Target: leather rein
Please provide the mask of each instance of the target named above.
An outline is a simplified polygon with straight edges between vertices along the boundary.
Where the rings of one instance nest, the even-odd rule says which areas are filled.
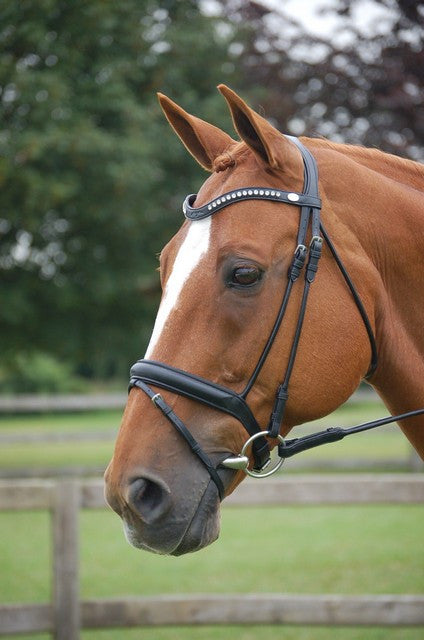
[[[267,187],[245,187],[227,192],[200,207],[194,207],[196,194],[187,195],[183,205],[184,216],[192,221],[201,220],[234,203],[246,200],[265,200],[298,206],[300,210],[296,247],[288,273],[288,280],[277,316],[267,341],[252,374],[243,391],[239,393],[201,377],[161,362],[143,359],[136,362],[131,368],[129,388],[137,387],[145,393],[186,441],[193,452],[207,469],[223,500],[225,490],[217,468],[227,468],[241,470],[254,477],[266,477],[277,471],[285,459],[311,448],[330,442],[338,441],[349,435],[424,413],[424,408],[402,414],[364,423],[350,428],[333,427],[303,437],[286,440],[279,434],[289,394],[289,384],[295,361],[309,294],[317,272],[324,239],[352,295],[368,335],[371,351],[370,367],[365,377],[370,378],[377,366],[377,347],[372,327],[358,292],[320,219],[321,201],[319,196],[317,164],[311,152],[295,137],[287,136],[297,147],[302,155],[304,167],[304,183],[302,193],[284,191]],[[150,385],[173,392],[233,416],[243,425],[249,435],[239,455],[231,456],[225,455],[216,465],[206,454],[185,425],[159,393],[151,389]],[[274,404],[266,431],[260,427],[246,400],[267,358],[283,320],[293,288],[303,272],[303,292],[289,357],[284,376],[277,389]],[[270,451],[267,438],[278,439],[278,463],[271,470],[265,471],[270,462]],[[246,454],[250,445],[253,457],[253,467],[249,469],[250,463]],[[310,228],[311,238],[307,246],[307,236]]]

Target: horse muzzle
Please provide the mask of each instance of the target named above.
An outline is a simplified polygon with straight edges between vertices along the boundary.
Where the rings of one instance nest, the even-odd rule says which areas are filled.
[[[180,555],[198,550],[214,542],[219,535],[220,525],[219,509],[221,500],[215,484],[202,466],[196,460],[190,469],[190,479],[170,472],[165,475],[138,468],[137,474],[131,474],[129,482],[113,483],[113,469],[109,468],[105,476],[106,484],[105,496],[108,503],[123,521],[125,535],[128,542],[136,548],[163,555]],[[228,487],[234,476],[234,471],[223,469],[218,470],[224,487]]]

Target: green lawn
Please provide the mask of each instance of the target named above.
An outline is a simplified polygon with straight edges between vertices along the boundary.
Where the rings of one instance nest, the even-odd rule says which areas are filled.
[[[0,449],[0,468],[7,469],[21,468],[26,469],[36,469],[40,467],[58,467],[71,465],[105,467],[112,456],[114,438],[122,418],[122,411],[111,410],[73,413],[56,413],[4,416],[0,417],[0,434],[9,435],[15,434],[21,436],[36,434],[47,436],[51,435],[53,441],[36,443],[32,442],[8,443],[3,443]],[[76,434],[94,433],[108,431],[112,436],[107,440],[76,442],[54,442],[53,438],[55,434],[65,433]]]
[[[37,431],[42,432],[75,431],[85,431],[88,427],[91,431],[118,428],[122,417],[122,411],[118,410],[97,411],[58,413],[0,415],[0,433],[10,433],[17,432],[21,433]],[[333,424],[344,425],[376,418],[389,413],[381,402],[372,400],[359,403],[347,403],[341,407],[330,416],[316,421],[315,426],[320,428],[330,422]]]
[[[338,593],[345,594],[424,593],[424,510],[419,506],[347,506],[343,507],[303,507],[227,508],[223,510],[221,536],[214,545],[198,553],[178,558],[156,556],[133,549],[125,542],[118,517],[107,511],[84,511],[81,515],[81,594],[83,598],[111,597],[120,595],[207,592],[212,593],[239,592]],[[3,543],[0,558],[0,602],[40,602],[49,600],[49,524],[47,514],[35,512],[0,513],[0,537]],[[283,631],[275,627],[215,628],[201,629],[176,629],[85,632],[82,637],[87,640],[148,638],[167,640],[233,638],[256,639],[258,634],[266,639],[277,638],[310,639],[339,638],[343,640],[357,639],[422,640],[424,629],[362,630],[292,628]]]
[[[21,444],[16,445],[8,444],[2,446],[0,450],[0,468],[7,469],[12,469],[16,468],[28,470],[40,467],[55,467],[86,466],[105,467],[110,459],[113,451],[113,440],[106,442],[84,442],[80,443],[70,442],[57,443]]]
[[[30,443],[2,443],[0,450],[0,469],[36,469],[40,467],[56,467],[74,465],[105,467],[110,459],[113,449],[113,441],[118,430],[122,415],[122,411],[96,411],[92,412],[61,414],[52,414],[0,417],[0,434],[18,434],[22,436],[39,433],[52,438],[51,442]],[[356,458],[369,462],[371,471],[373,459],[390,460],[385,470],[391,471],[390,462],[397,459],[407,461],[410,450],[409,444],[398,428],[389,426],[377,430],[356,435],[346,438],[342,441],[301,454],[300,458],[314,468],[314,462],[330,460]],[[293,437],[332,425],[347,426],[388,414],[382,403],[366,402],[359,404],[345,405],[328,418],[294,429],[292,433]],[[108,430],[111,439],[106,440],[79,442],[54,442],[53,435],[59,433],[94,433]],[[292,470],[291,460],[285,464],[287,471]]]
[[[135,550],[125,542],[119,517],[107,510],[81,512],[81,597],[88,598],[168,593],[219,592],[263,592],[369,594],[390,593],[424,593],[424,509],[417,505],[386,506],[223,508],[221,537],[216,543],[204,551],[180,558],[164,558]],[[41,512],[0,513],[0,602],[44,602],[50,600],[50,526],[48,514]],[[423,640],[424,629],[323,628],[255,626],[245,627],[172,628],[95,631],[87,631],[82,634],[83,640],[193,640],[259,640]],[[106,465],[113,449],[113,433],[110,441],[77,443],[3,444],[0,450],[0,466],[9,468],[70,465]],[[121,417],[119,410],[75,414],[8,417],[0,418],[0,433],[32,433],[117,431]],[[301,455],[313,466],[314,460],[356,457],[363,459],[395,458],[398,454],[408,456],[408,443],[397,429],[387,428],[377,432],[361,434]],[[329,420],[320,421],[313,428],[320,429],[329,424],[348,425],[387,414],[386,410],[375,403],[343,407]],[[23,640],[47,640],[48,635],[19,636]],[[309,424],[294,433],[311,431]]]
[[[116,410],[95,411],[87,411],[63,413],[44,413],[5,415],[0,415],[0,433],[12,433],[39,432],[43,433],[50,432],[65,432],[69,431],[73,432],[91,430],[89,431],[118,429],[122,416],[122,411]]]

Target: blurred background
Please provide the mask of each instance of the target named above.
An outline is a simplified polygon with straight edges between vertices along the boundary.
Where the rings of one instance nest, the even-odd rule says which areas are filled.
[[[0,505],[0,602],[44,602],[52,598],[49,510],[23,511],[10,497],[23,478],[94,478],[101,496],[101,474],[109,460],[125,400],[129,366],[145,352],[160,294],[156,255],[182,222],[181,203],[187,192],[196,192],[206,176],[172,133],[157,103],[156,91],[167,94],[187,110],[235,135],[225,102],[215,86],[226,82],[283,132],[369,146],[419,161],[424,160],[424,3],[413,0],[202,0],[24,0],[0,2],[0,474],[4,490]],[[124,540],[118,518],[107,511],[83,511],[80,516],[81,554],[80,594],[85,598],[135,594],[240,591],[315,593],[424,593],[424,514],[420,504],[351,505],[232,508],[224,511],[222,536],[215,546],[185,558],[158,558],[130,548]],[[286,464],[285,472],[374,472],[422,471],[422,466],[397,427],[392,426],[311,451]],[[296,628],[283,630],[285,640],[421,640],[422,629]],[[388,413],[374,395],[360,391],[350,403],[312,428],[353,424]],[[216,629],[191,630],[143,631],[144,639],[217,638]],[[116,632],[84,632],[84,640],[117,638]],[[255,627],[236,630],[240,640],[257,639]],[[261,638],[283,637],[271,627],[262,627]],[[221,627],[218,638],[234,638],[234,627]],[[264,553],[252,553],[264,535],[267,542]],[[139,631],[126,631],[119,638],[140,638]],[[24,636],[44,640],[50,635]],[[296,435],[312,430],[307,424]]]
[[[225,102],[215,88],[220,81],[231,86],[281,130],[296,135],[326,136],[332,140],[367,145],[418,160],[423,158],[424,124],[423,89],[423,3],[409,0],[295,0],[279,1],[105,0],[26,0],[0,3],[0,195],[0,392],[66,391],[126,384],[129,365],[144,353],[159,298],[156,255],[181,223],[181,202],[186,193],[195,191],[206,177],[169,129],[156,100],[156,91],[164,92],[194,113],[234,135]]]

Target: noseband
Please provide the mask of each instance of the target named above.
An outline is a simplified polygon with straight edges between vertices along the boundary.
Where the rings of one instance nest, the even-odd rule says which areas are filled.
[[[375,337],[364,306],[354,285],[320,219],[321,202],[318,187],[318,169],[314,157],[297,138],[287,136],[297,147],[302,155],[304,167],[304,183],[302,193],[284,191],[267,187],[245,187],[230,191],[200,207],[194,207],[196,194],[188,195],[183,204],[183,213],[189,220],[196,221],[210,216],[233,203],[249,200],[265,200],[298,206],[300,210],[296,247],[288,273],[288,280],[277,316],[267,341],[252,374],[243,391],[239,393],[198,376],[163,363],[144,359],[138,361],[131,367],[129,390],[135,386],[145,393],[186,441],[208,471],[218,490],[221,500],[225,490],[217,468],[241,469],[256,477],[264,477],[276,471],[286,458],[313,447],[342,439],[347,435],[423,413],[424,409],[359,425],[350,429],[332,428],[307,436],[286,441],[279,434],[288,398],[289,384],[295,361],[309,294],[317,272],[324,239],[352,295],[367,332],[371,349],[371,362],[366,377],[370,377],[377,367],[377,351]],[[196,401],[230,415],[241,423],[249,435],[240,455],[225,457],[216,466],[202,449],[183,422],[165,401],[160,393],[153,391],[149,384]],[[261,428],[247,403],[247,397],[255,383],[272,347],[284,317],[293,288],[303,272],[304,276],[303,292],[289,357],[284,376],[277,390],[273,408],[266,431]],[[265,471],[270,461],[270,450],[266,437],[278,439],[279,463],[270,471]],[[253,469],[248,469],[249,458],[245,455],[249,446],[253,449]],[[309,230],[311,239],[307,245],[307,238]]]

